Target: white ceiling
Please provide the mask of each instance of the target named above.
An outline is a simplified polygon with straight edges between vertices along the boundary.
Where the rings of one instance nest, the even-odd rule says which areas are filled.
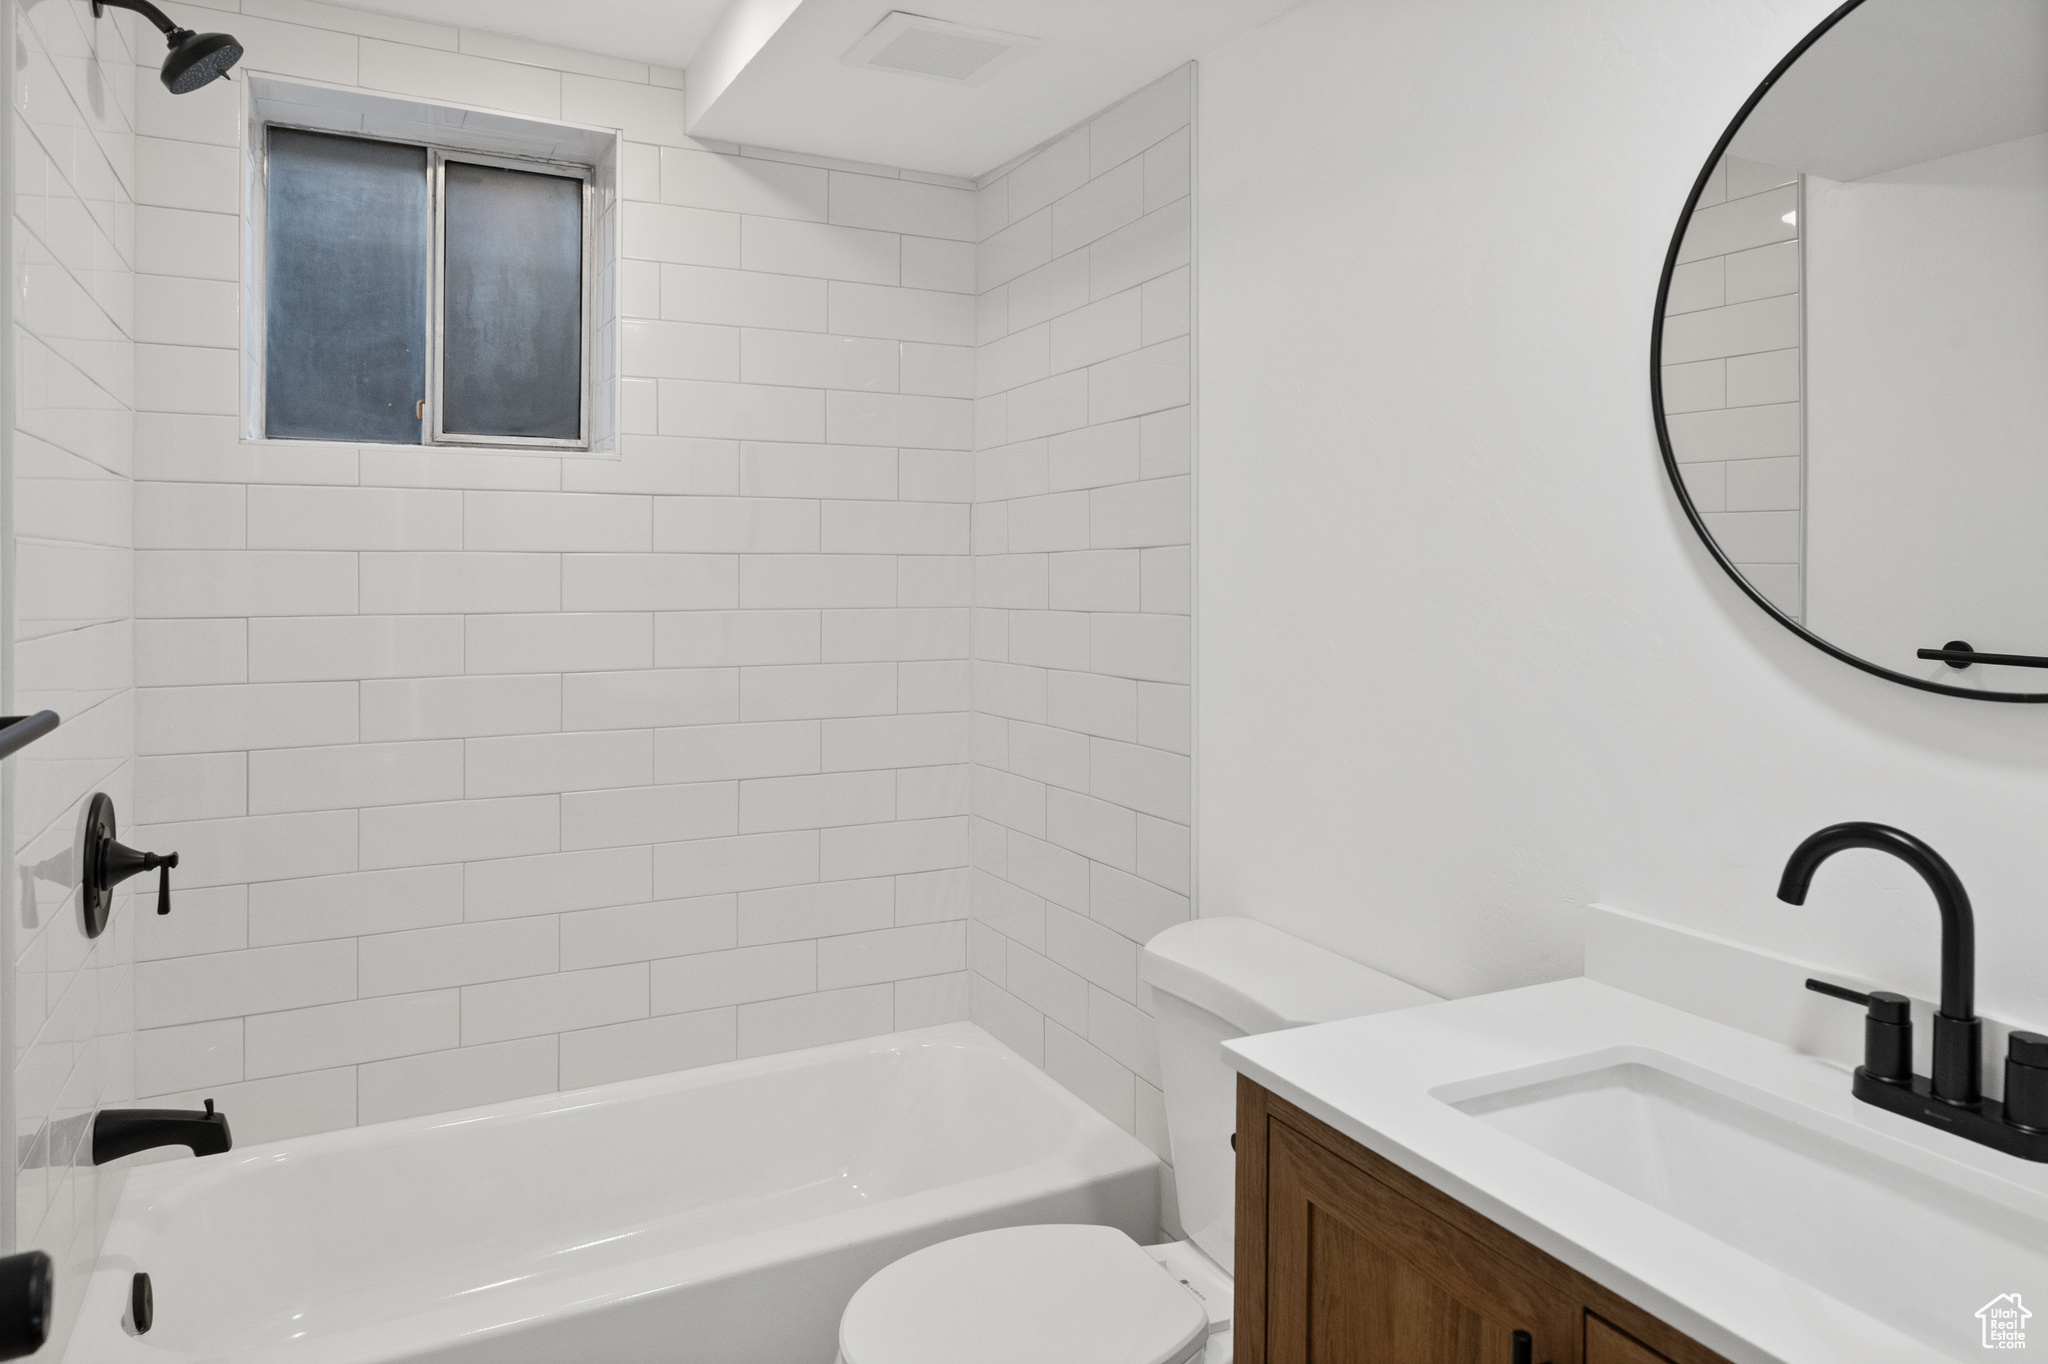
[[[1868,0],[1802,56],[1758,106],[1730,146],[1736,155],[1845,182],[2048,131],[2048,5],[2039,0]]]
[[[727,0],[523,0],[337,0],[345,7],[446,25],[484,30],[619,58],[680,68],[685,66],[727,6]]]
[[[1036,146],[1179,65],[1295,6],[1301,0],[802,0],[757,48],[752,40],[738,73],[719,72],[717,97],[691,130],[700,137],[963,176],[977,176]],[[729,7],[774,12],[792,3],[748,5],[746,0],[341,0],[346,7],[498,33],[632,60],[686,68]],[[841,63],[842,54],[888,13],[897,10],[1038,38],[1038,46],[985,84],[969,87]]]
[[[702,137],[968,177],[984,173],[1063,131],[1176,67],[1292,8],[1300,0],[803,0],[698,119],[690,131]],[[895,10],[1038,38],[1038,44],[984,85],[966,86],[842,63],[842,55],[887,14]]]

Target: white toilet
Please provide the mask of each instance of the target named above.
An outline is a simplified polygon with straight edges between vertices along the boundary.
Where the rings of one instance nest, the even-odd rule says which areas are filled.
[[[1140,976],[1152,989],[1168,1126],[1185,1241],[1143,1248],[1118,1229],[1092,1225],[1018,1226],[964,1236],[912,1253],[877,1272],[854,1294],[841,1320],[839,1364],[1229,1364],[1231,1350],[1236,1076],[1219,1047],[1230,1038],[1436,1002],[1438,997],[1246,918],[1214,918],[1174,926],[1144,948]]]

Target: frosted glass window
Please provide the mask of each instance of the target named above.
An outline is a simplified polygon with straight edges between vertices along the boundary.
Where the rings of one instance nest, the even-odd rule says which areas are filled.
[[[275,438],[421,443],[420,403],[425,396],[428,213],[427,152],[421,147],[273,128],[268,135],[267,255],[270,276],[266,304],[265,428]]]
[[[580,179],[452,160],[444,161],[443,192],[444,252],[441,345],[441,429],[448,434],[574,442],[582,437],[583,363],[583,183]]]
[[[266,131],[263,428],[267,437],[368,443],[569,446],[588,445],[588,171],[580,167],[273,126]]]

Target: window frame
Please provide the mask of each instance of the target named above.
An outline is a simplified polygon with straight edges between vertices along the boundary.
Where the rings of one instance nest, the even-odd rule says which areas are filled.
[[[429,355],[427,386],[428,445],[473,446],[589,450],[594,385],[592,381],[593,168],[570,163],[472,152],[427,144],[428,165],[429,261],[428,277]],[[580,183],[580,211],[579,434],[575,442],[548,437],[497,436],[446,432],[443,423],[443,355],[446,243],[445,165],[449,161],[577,179]]]
[[[596,247],[593,222],[596,167],[583,162],[472,151],[456,143],[436,144],[418,139],[265,118],[256,124],[262,138],[258,230],[252,234],[252,260],[266,298],[270,287],[269,195],[270,189],[270,129],[391,144],[425,151],[427,158],[427,232],[425,405],[418,448],[521,449],[590,453],[594,399],[593,334],[598,314],[593,293]],[[576,440],[445,432],[442,420],[443,275],[445,270],[445,164],[448,160],[579,180],[581,202],[579,356],[579,434]],[[264,379],[268,366],[268,333],[255,334],[249,388],[256,420],[253,439],[329,445],[379,445],[383,442],[274,437],[269,434]]]

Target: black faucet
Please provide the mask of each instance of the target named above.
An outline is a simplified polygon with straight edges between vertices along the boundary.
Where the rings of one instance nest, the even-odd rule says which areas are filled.
[[[140,1151],[168,1145],[186,1145],[197,1156],[225,1153],[233,1147],[226,1115],[214,1110],[213,1099],[204,1100],[204,1111],[158,1109],[100,1110],[95,1118],[92,1137],[92,1164],[100,1165]]]
[[[1803,905],[1814,871],[1831,855],[1851,848],[1865,848],[1890,853],[1917,871],[1933,891],[1941,918],[1941,995],[1934,1026],[1932,1091],[1938,1099],[1964,1105],[1979,1099],[1981,1024],[1974,1014],[1974,916],[1967,894],[1955,872],[1941,855],[1916,837],[1890,826],[1852,821],[1822,829],[1804,840],[1787,861],[1777,894],[1786,904]]]
[[[1932,1078],[1913,1074],[1910,1003],[1904,996],[1882,990],[1865,994],[1817,980],[1808,980],[1807,988],[1866,1006],[1865,1062],[1854,1071],[1853,1093],[1861,1100],[2030,1160],[2048,1161],[2048,1036],[2016,1031],[2010,1037],[2004,1102],[1983,1098],[1980,1085],[1982,1023],[1974,1014],[1974,918],[1968,895],[1952,867],[1929,845],[1900,829],[1868,822],[1848,822],[1827,827],[1806,838],[1788,858],[1777,893],[1786,904],[1803,905],[1814,873],[1825,859],[1850,848],[1864,848],[1890,853],[1917,871],[1933,891],[1942,922],[1940,1001],[1934,1019]]]

